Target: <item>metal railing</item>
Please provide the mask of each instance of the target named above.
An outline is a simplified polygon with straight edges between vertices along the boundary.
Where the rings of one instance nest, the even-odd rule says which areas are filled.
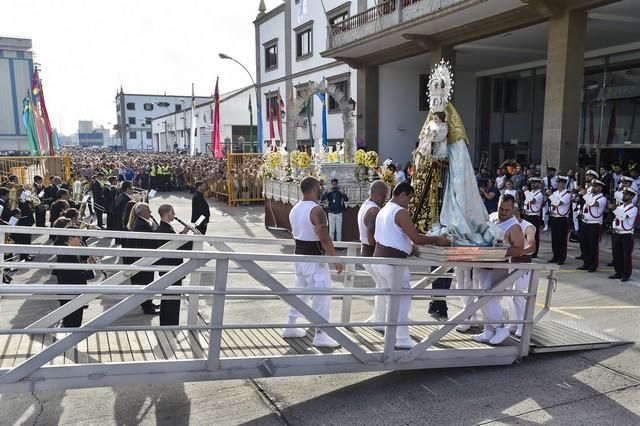
[[[377,5],[342,21],[334,24],[330,26],[330,34],[335,35],[354,29],[376,20],[383,16],[394,13],[396,9],[396,0],[384,0]]]
[[[65,180],[69,180],[71,176],[71,162],[69,156],[26,156],[22,157],[0,157],[0,180],[6,180],[9,174],[17,175],[20,185],[32,184],[35,176],[41,176],[47,184],[50,176],[59,176]]]
[[[456,263],[439,264],[419,259],[402,259],[285,255],[233,251],[228,244],[291,245],[291,240],[259,240],[246,238],[140,233],[127,233],[129,238],[170,240],[158,250],[141,250],[106,247],[76,247],[33,245],[0,245],[0,252],[42,255],[119,256],[140,258],[133,265],[117,265],[119,272],[97,284],[85,286],[58,284],[22,284],[0,285],[0,296],[15,298],[68,298],[69,302],[26,327],[0,328],[0,336],[13,334],[38,335],[64,334],[14,366],[0,370],[0,393],[134,383],[151,383],[359,371],[368,371],[410,368],[429,368],[442,362],[440,351],[428,351],[459,324],[468,324],[470,317],[494,296],[521,296],[527,299],[524,320],[499,321],[503,324],[523,324],[523,334],[518,345],[493,348],[491,353],[481,352],[483,357],[494,357],[490,363],[508,363],[528,354],[532,325],[541,317],[533,318],[539,277],[549,270],[548,305],[553,273],[547,265],[532,264]],[[50,362],[98,332],[144,331],[177,330],[203,333],[208,343],[205,353],[181,360],[164,360],[46,366]],[[353,267],[358,264],[382,264],[394,266],[397,277],[391,289],[361,288],[300,289],[287,287],[261,265],[285,265],[294,262],[339,262]],[[340,343],[344,352],[319,355],[222,356],[223,331],[273,329],[289,327],[317,327]],[[234,323],[225,321],[225,303],[230,298],[251,300],[258,297],[278,298],[297,310],[308,322],[295,325],[263,322]],[[187,298],[188,312],[186,324],[177,326],[119,325],[113,324],[145,300],[155,296],[162,298]],[[448,320],[398,322],[399,301],[401,296],[422,297],[476,297],[474,301]],[[505,269],[505,275],[490,291],[467,289],[436,290],[423,288],[428,281],[442,276],[444,270],[452,267]],[[351,320],[351,297],[371,298],[377,295],[389,296],[386,322],[373,323]],[[97,298],[119,299],[117,303],[78,328],[55,328],[59,320]],[[394,349],[396,328],[402,325],[427,325],[440,327],[407,352]],[[327,295],[342,300],[341,320],[332,322],[322,317],[301,299],[302,295]],[[355,341],[347,330],[373,326],[386,327],[382,350],[371,350]],[[111,238],[122,235],[117,232],[42,228],[25,228],[32,234],[40,233]],[[168,272],[144,287],[122,285],[132,273],[149,270]],[[229,284],[230,265],[235,264],[260,286],[255,287],[237,286]],[[426,277],[410,289],[401,289],[400,266],[420,271]],[[215,272],[214,282],[208,285],[193,277],[190,286],[176,287],[171,284],[189,275]],[[99,270],[108,265],[55,263],[43,268],[88,269]],[[210,320],[207,324],[197,320],[200,299],[210,300]],[[508,290],[518,278],[528,271],[532,273],[526,292]],[[180,266],[156,266],[152,264],[160,258],[185,259]],[[193,241],[197,248],[190,252],[175,250],[186,241]],[[32,268],[30,264],[4,261],[2,267]],[[203,251],[202,246],[206,241],[220,251]],[[341,243],[355,251],[355,243]],[[491,324],[486,321],[472,320],[473,324]]]

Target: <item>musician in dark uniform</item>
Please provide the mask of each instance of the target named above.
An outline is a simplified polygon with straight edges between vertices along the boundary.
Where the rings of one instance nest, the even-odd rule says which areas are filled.
[[[210,207],[204,196],[204,192],[206,189],[206,185],[202,180],[195,183],[195,192],[192,201],[192,209],[191,222],[196,223],[200,216],[204,216],[206,218],[196,227],[201,234],[205,236],[210,218]]]
[[[98,173],[97,175],[93,176],[90,185],[90,190],[92,194],[94,207],[94,212],[97,218],[97,226],[102,229],[103,226],[103,214],[105,211],[105,201],[103,191],[103,186],[99,179],[104,178],[104,173]]]
[[[154,230],[151,224],[151,213],[149,205],[145,203],[137,203],[134,208],[135,220],[131,229],[132,232],[153,232]],[[131,277],[131,284],[145,286],[154,281],[154,271],[144,271],[137,273]],[[141,239],[129,239],[133,248],[145,250],[157,249],[155,240]],[[144,314],[154,315],[159,313],[157,310],[159,306],[153,303],[152,300],[146,300],[141,305]],[[139,260],[136,257],[135,261]]]
[[[180,300],[172,300],[162,299],[160,305],[160,325],[179,325],[180,304]],[[159,207],[158,212],[160,219],[160,223],[154,232],[161,233],[176,234],[171,224],[175,219],[175,212],[172,205],[164,204]],[[159,259],[155,264],[158,265],[167,265],[176,266],[182,264],[183,259],[175,258]],[[167,243],[169,241],[155,240],[154,242],[158,248]],[[182,286],[182,278],[171,285]],[[180,234],[185,234],[190,230],[186,225]],[[160,272],[161,277],[166,272]],[[181,249],[185,249],[184,245]]]
[[[108,178],[108,185],[105,185],[102,191],[104,202],[104,209],[106,213],[107,217],[107,230],[118,230],[116,208],[116,200],[118,195],[117,184],[117,177],[113,176]]]
[[[0,226],[7,226],[12,216],[11,211],[8,205],[9,196],[10,190],[4,186],[0,188]],[[3,278],[3,283],[8,284],[11,282],[12,278],[3,268],[2,272]],[[11,253],[5,253],[4,258],[5,260],[11,257]],[[5,243],[5,241],[1,241],[1,243]]]
[[[41,199],[40,205],[36,207],[35,212],[35,223],[37,227],[42,227],[46,226],[46,213],[47,207],[44,201],[45,195],[40,196],[40,193],[44,191],[43,178],[40,176],[35,176],[34,178],[33,191],[34,195]]]
[[[133,192],[133,187],[131,181],[122,181],[120,192],[117,197],[115,203],[116,230],[127,230],[126,225],[128,221],[128,214],[126,218],[124,214],[127,204],[131,199],[131,195]]]

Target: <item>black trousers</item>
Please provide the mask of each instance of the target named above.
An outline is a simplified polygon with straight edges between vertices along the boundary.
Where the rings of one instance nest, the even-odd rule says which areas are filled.
[[[203,235],[206,235],[208,224],[208,222],[204,222],[195,228]]]
[[[580,246],[583,258],[583,265],[585,268],[594,270],[598,268],[599,264],[599,242],[601,225],[596,223],[595,224],[582,222],[582,227],[580,239]]]
[[[39,227],[45,227],[46,225],[46,208],[42,205],[39,206],[35,208],[35,216],[36,226]]]
[[[612,236],[613,243],[612,248],[612,252],[615,274],[621,277],[626,278],[630,277],[632,270],[632,255],[634,247],[634,238],[633,234],[621,234],[613,233]]]
[[[83,315],[83,308],[80,308],[63,318],[62,322],[62,326],[71,328],[72,327],[80,327],[82,323]],[[65,305],[70,300],[59,300],[60,306]]]
[[[160,312],[159,317],[160,325],[179,325],[180,311],[181,300],[170,300],[162,299],[160,305]],[[182,286],[182,279],[173,283],[172,286]]]
[[[526,220],[536,227],[536,231],[535,236],[536,248],[535,252],[530,256],[535,259],[538,255],[540,239],[541,218],[541,214],[535,215],[524,215],[524,220]]]
[[[568,238],[569,222],[567,217],[556,217],[550,216],[549,221],[551,231],[553,260],[557,262],[565,262],[567,255],[567,248]]]
[[[13,239],[16,244],[26,245],[30,245],[31,244],[32,236],[29,234],[19,234],[13,233],[15,234],[11,234],[11,238]],[[20,260],[25,260],[29,258],[29,254],[20,254]]]
[[[151,271],[143,271],[145,272],[140,272],[132,276],[130,279],[132,285],[140,285],[145,286],[153,282],[155,273]],[[139,305],[144,309],[153,308],[153,304],[152,300],[147,300]]]
[[[429,304],[429,311],[436,311],[442,315],[447,315],[448,309],[447,302],[443,299],[441,300],[432,300]],[[432,289],[450,289],[451,287],[452,279],[448,278],[438,278],[432,282]]]

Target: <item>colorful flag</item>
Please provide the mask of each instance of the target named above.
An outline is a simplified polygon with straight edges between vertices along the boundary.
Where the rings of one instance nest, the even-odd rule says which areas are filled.
[[[285,141],[285,137],[283,136],[282,125],[282,117],[285,111],[285,105],[279,92],[278,91],[277,98],[277,104],[276,108],[277,112],[277,118],[276,116],[277,122],[278,132],[280,140],[281,143]]]
[[[196,117],[195,112],[196,114],[196,106],[194,90],[194,85],[192,82],[192,92],[191,115],[190,139],[190,155],[194,157],[196,150],[196,139],[197,131],[196,133],[197,126]],[[217,83],[216,85],[216,93],[217,91]]]
[[[327,129],[327,115],[326,96],[326,92],[318,92],[317,94],[320,99],[322,103],[322,142],[325,148],[328,144]]]
[[[23,100],[23,105],[22,122],[25,129],[27,135],[30,154],[32,156],[40,156],[39,146],[35,132],[31,99],[31,95],[28,91],[26,96]]]
[[[268,102],[268,110],[269,132],[269,138],[272,142],[275,138],[275,133],[273,120],[274,118],[274,112],[273,99],[269,93]]]
[[[262,110],[261,107],[261,102],[259,98],[258,97],[256,101],[257,103],[257,138],[258,152],[262,154],[264,141],[263,138],[263,131],[261,115]]]
[[[313,97],[309,97],[306,104],[305,109],[307,120],[308,131],[309,137],[309,143],[312,147],[314,144],[313,129],[312,125],[311,110],[311,106],[313,101]]]
[[[307,12],[307,4],[306,0],[299,0],[298,5],[297,11],[297,15],[298,23],[301,23],[304,18],[304,16]]]
[[[52,142],[54,150],[59,150],[60,148],[60,146],[59,137],[56,129],[53,129],[52,138]]]
[[[250,116],[250,136],[249,134],[250,150],[252,152],[254,152],[253,131],[253,115],[251,99],[251,95],[249,95],[248,108]]]
[[[220,144],[220,128],[219,105],[219,96],[218,77],[216,83],[214,94],[214,107],[213,128],[212,141],[214,156],[216,158],[223,158],[223,153]]]
[[[47,155],[54,156],[54,151],[52,139],[52,129],[46,106],[43,90],[42,83],[39,77],[38,69],[35,67],[32,77],[32,90],[34,98],[34,106],[33,110],[40,119],[39,121],[43,127],[42,132],[43,141],[40,143],[45,149],[41,151],[42,155]]]

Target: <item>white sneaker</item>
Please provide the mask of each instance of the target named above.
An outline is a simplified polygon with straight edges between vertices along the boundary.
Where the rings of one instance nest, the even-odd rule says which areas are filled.
[[[508,338],[510,334],[508,328],[506,327],[497,327],[494,336],[488,341],[492,345],[498,345],[502,343]]]
[[[546,226],[543,228],[543,232],[547,232],[548,230],[548,226]]]
[[[322,347],[335,348],[340,346],[340,344],[325,333],[321,332],[322,331],[317,331],[313,340],[313,346],[318,347]]]
[[[494,332],[486,330],[483,333],[472,336],[472,339],[477,342],[482,343],[488,343],[494,336]]]
[[[302,328],[284,328],[282,332],[282,337],[285,338],[301,338],[305,336],[306,334],[306,330]]]
[[[470,324],[460,324],[455,327],[455,329],[456,331],[461,332],[465,332],[469,330],[470,330],[471,326]]]
[[[396,338],[395,347],[397,349],[410,349],[414,347],[417,343],[410,337],[407,337],[403,338]]]
[[[522,337],[522,327],[518,327],[514,334],[515,336],[519,338]]]

